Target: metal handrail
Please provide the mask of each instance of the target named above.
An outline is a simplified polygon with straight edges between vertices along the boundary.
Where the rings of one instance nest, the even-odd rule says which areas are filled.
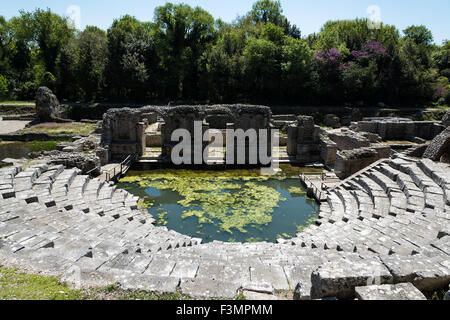
[[[322,195],[322,191],[317,188],[308,177],[306,172],[301,175],[302,176],[302,180],[306,182],[309,182],[310,186],[309,187],[313,189],[314,193],[318,195],[320,200]],[[317,173],[313,175],[319,175],[322,177],[322,181],[324,176],[323,173],[319,174],[318,174]]]
[[[322,172],[320,173],[316,172],[313,172],[309,173],[305,173],[301,174],[301,177],[305,184],[309,185],[308,187],[313,189],[313,191],[321,200],[323,192],[328,189],[327,185],[324,183],[325,179],[326,173]],[[309,177],[310,176],[320,176],[321,180],[320,189],[317,187]],[[338,178],[336,178],[336,180],[341,180]]]
[[[131,166],[132,163],[136,160],[137,156],[136,152],[135,154],[131,154],[122,161],[118,166],[120,166],[120,172],[118,172],[117,171],[118,175],[122,175],[124,172],[124,166]],[[115,166],[115,167],[109,170],[104,172],[106,181],[108,182],[112,180],[111,177],[111,170],[113,173],[112,177],[116,177],[116,171],[117,166]]]
[[[92,172],[95,172],[93,171],[98,170],[102,168],[98,166],[90,170],[86,173],[87,175],[91,176]]]

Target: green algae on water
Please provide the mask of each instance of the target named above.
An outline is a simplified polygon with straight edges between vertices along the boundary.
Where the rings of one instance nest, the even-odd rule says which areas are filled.
[[[283,175],[271,176],[262,176],[255,170],[199,171],[195,170],[171,169],[142,172],[130,171],[127,176],[120,181],[119,187],[127,190],[140,197],[140,204],[148,210],[157,220],[157,224],[166,226],[179,232],[193,236],[200,236],[204,241],[209,239],[213,240],[251,242],[256,240],[261,241],[276,241],[277,235],[288,236],[296,233],[297,223],[302,226],[306,217],[315,216],[315,203],[306,198],[306,189],[300,187],[300,181]]]
[[[289,191],[291,195],[302,196],[306,195],[306,191],[303,189],[299,187],[295,187],[293,186],[289,188]]]
[[[272,187],[256,184],[255,181],[265,181],[270,178],[243,170],[233,170],[221,172],[209,171],[169,170],[157,170],[147,174],[130,175],[122,179],[120,183],[138,183],[141,188],[155,188],[161,190],[171,190],[177,192],[183,199],[177,202],[184,207],[189,208],[193,206],[200,207],[202,210],[187,210],[183,212],[182,218],[196,217],[199,224],[212,224],[216,221],[221,229],[231,234],[235,228],[243,233],[247,232],[246,227],[250,225],[268,225],[272,220],[273,210],[280,201],[285,201],[281,194]],[[238,183],[238,181],[247,181],[244,185]],[[231,189],[236,192],[230,193]]]

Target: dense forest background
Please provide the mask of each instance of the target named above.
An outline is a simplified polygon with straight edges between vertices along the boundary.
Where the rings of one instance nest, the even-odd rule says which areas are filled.
[[[326,22],[319,33],[303,36],[297,26],[291,24],[284,15],[279,1],[261,0],[255,3],[252,10],[230,24],[215,19],[203,9],[182,4],[169,4],[156,8],[153,22],[142,22],[128,15],[115,20],[106,32],[90,25],[82,31],[75,30],[65,18],[46,10],[38,9],[33,12],[22,12],[8,21],[0,16],[0,98],[32,100],[38,86],[45,85],[52,89],[60,99],[75,101],[156,102],[183,101],[209,103],[242,102],[275,104],[318,105],[348,104],[363,105],[374,105],[380,102],[390,105],[405,106],[442,105],[450,103],[450,42],[446,41],[440,46],[433,43],[432,33],[424,26],[411,26],[401,32],[393,26],[381,24],[379,29],[370,29],[366,19]]]

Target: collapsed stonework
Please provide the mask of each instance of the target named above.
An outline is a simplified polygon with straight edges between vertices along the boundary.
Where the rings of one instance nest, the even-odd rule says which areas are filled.
[[[336,115],[332,114],[327,114],[324,119],[324,125],[328,127],[334,128],[334,129],[342,127],[341,126],[341,120]]]
[[[34,152],[30,154],[31,158],[38,159],[47,163],[51,165],[62,165],[69,168],[76,168],[80,169],[80,174],[86,174],[90,172],[94,175],[99,175],[101,166],[99,158],[94,154],[90,154],[82,152],[72,151],[69,152],[65,151],[61,151],[56,150],[52,151],[48,151]]]
[[[321,136],[321,159],[326,165],[332,168],[334,167],[335,173],[339,178],[343,179],[359,171],[374,162],[383,158],[389,158],[391,153],[391,148],[387,145],[382,143],[381,138],[376,134],[365,132],[355,132],[346,128],[332,130],[323,130]]]
[[[101,138],[100,135],[92,134],[86,137],[76,136],[72,137],[72,142],[62,142],[57,145],[57,150],[65,152],[86,152],[93,151],[99,147]]]
[[[297,121],[297,116],[293,114],[288,114],[286,115],[272,115],[272,123],[274,127],[278,129],[286,132],[289,125],[294,125]]]
[[[372,148],[363,148],[365,147],[352,150],[346,150],[338,153],[336,157],[336,161],[334,167],[335,173],[339,178],[344,179],[361,170],[362,169],[367,167],[371,164],[380,159],[380,158],[376,150]]]

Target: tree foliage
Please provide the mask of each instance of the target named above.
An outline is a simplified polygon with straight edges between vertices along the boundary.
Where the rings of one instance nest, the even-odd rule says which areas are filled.
[[[153,21],[144,23],[127,14],[115,20],[107,31],[89,25],[82,31],[75,31],[65,19],[48,10],[37,9],[32,12],[21,11],[18,16],[7,20],[0,16],[0,56],[1,94],[20,99],[33,99],[37,86],[46,85],[55,90],[60,99],[76,101],[124,101],[157,102],[181,101],[218,103],[225,102],[320,104],[326,105],[348,103],[372,105],[382,101],[389,104],[404,105],[441,104],[450,102],[450,41],[439,45],[433,44],[433,33],[424,26],[409,26],[401,33],[394,26],[382,24],[376,29],[370,28],[366,19],[327,21],[318,33],[302,37],[299,29],[284,16],[280,1],[258,0],[249,12],[230,23],[215,19],[203,9],[183,4],[168,3],[156,8]]]
[[[2,75],[0,75],[0,98],[3,98],[7,96],[8,92],[8,88],[7,79]]]

